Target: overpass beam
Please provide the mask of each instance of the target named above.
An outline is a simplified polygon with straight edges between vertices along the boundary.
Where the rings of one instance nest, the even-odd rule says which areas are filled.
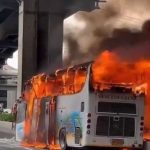
[[[0,41],[0,49],[5,48],[12,48],[17,49],[17,45],[18,47],[17,42],[4,41]]]
[[[99,3],[97,1],[99,0],[64,0],[65,9],[66,13],[66,17],[71,15],[77,12],[78,11],[91,11],[95,9],[97,4]]]

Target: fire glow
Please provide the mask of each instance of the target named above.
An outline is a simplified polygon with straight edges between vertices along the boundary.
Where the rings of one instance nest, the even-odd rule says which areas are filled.
[[[59,149],[60,149],[60,146],[56,144],[55,139],[55,135],[52,134],[50,138],[48,143],[42,143],[37,140],[37,138],[35,138],[37,129],[33,129],[36,131],[34,133],[32,130],[33,110],[34,108],[34,101],[36,98],[39,102],[44,97],[51,97],[51,101],[52,105],[50,105],[51,109],[51,111],[55,112],[55,105],[54,107],[55,102],[54,97],[60,95],[71,94],[76,93],[80,91],[84,84],[86,79],[86,75],[87,75],[84,69],[85,68],[80,68],[74,69],[71,67],[65,71],[61,70],[57,70],[54,75],[49,75],[41,74],[32,78],[31,80],[26,83],[24,94],[26,102],[27,102],[27,110],[25,124],[25,129],[24,127],[25,135],[24,140],[22,143],[23,146],[28,147],[44,148],[48,148],[52,150]],[[40,116],[41,111],[39,106],[36,111],[37,112],[36,116]],[[55,127],[54,123],[51,127],[53,128],[53,131],[55,131]],[[37,131],[40,132],[42,131]]]
[[[131,84],[135,85],[137,86],[133,87],[134,92],[138,92],[140,93],[145,91],[146,96],[145,109],[145,131],[148,131],[148,132],[145,133],[145,138],[148,139],[150,138],[149,134],[147,133],[149,132],[150,128],[150,121],[149,117],[150,109],[150,66],[150,60],[144,60],[144,59],[133,62],[122,61],[117,54],[114,53],[109,51],[104,51],[96,60],[93,64],[92,68],[93,78],[93,86],[96,88],[97,83],[105,82],[108,83],[114,83]]]
[[[53,97],[60,95],[79,93],[82,88],[85,82],[87,75],[83,67],[77,68],[71,67],[64,71],[60,70],[56,71],[54,75],[47,75],[43,74],[33,77],[28,83],[27,81],[26,87],[24,93],[27,104],[27,110],[25,124],[25,137],[22,145],[29,147],[32,146],[39,148],[43,148],[47,147],[52,150],[56,149],[60,149],[60,146],[55,143],[55,137],[51,137],[48,142],[50,146],[46,143],[41,143],[36,140],[33,140],[32,135],[31,127],[33,116],[33,111],[34,99],[38,99],[40,101],[42,97],[52,97],[52,102],[55,103]],[[143,93],[146,91],[146,100],[145,121],[145,128],[148,132],[150,128],[150,120],[148,116],[150,112],[150,100],[149,102],[150,95],[150,91],[149,87],[150,83],[150,60],[141,60],[131,63],[126,61],[122,61],[117,54],[108,51],[104,51],[92,64],[92,86],[97,90],[98,86],[96,85],[101,85],[99,90],[102,90],[107,87],[101,83],[120,83],[124,85],[137,85],[133,87],[133,91],[137,93]],[[146,132],[145,138],[150,138]],[[40,113],[40,108],[37,112],[38,117]],[[54,107],[52,105],[53,109],[51,110],[55,111]],[[52,127],[55,128],[55,126]]]

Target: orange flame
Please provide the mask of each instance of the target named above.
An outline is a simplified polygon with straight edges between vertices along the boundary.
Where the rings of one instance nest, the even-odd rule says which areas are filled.
[[[128,85],[131,84],[136,85],[133,90],[136,92],[140,93],[146,93],[146,97],[145,116],[145,128],[149,130],[150,132],[150,120],[149,116],[150,112],[150,69],[150,60],[144,60],[144,59],[133,62],[129,62],[121,60],[118,55],[114,53],[109,51],[105,51],[96,59],[92,66],[93,80],[93,85],[96,89],[97,88],[97,84],[104,83],[124,83]],[[149,135],[149,140],[150,138],[150,133]],[[105,88],[107,87],[102,87]]]
[[[35,137],[33,140],[32,130],[36,130],[37,129],[32,129],[33,113],[34,105],[34,101],[35,99],[39,101],[41,101],[42,97],[52,97],[60,95],[68,94],[72,94],[80,91],[82,88],[84,84],[86,77],[86,72],[81,68],[80,67],[75,70],[71,67],[66,70],[60,70],[56,71],[54,75],[48,75],[42,74],[35,76],[27,83],[25,91],[24,90],[25,99],[27,102],[27,108],[25,124],[25,129],[24,127],[25,135],[24,140],[22,143],[23,146],[29,147],[44,148],[46,147],[53,150],[57,149],[61,149],[59,145],[55,144],[55,137],[52,137],[49,142],[48,146],[47,143],[43,143],[39,142]],[[36,111],[38,112],[36,117],[39,117],[41,111],[39,106]],[[56,111],[55,110],[54,106],[51,106],[52,111]],[[55,128],[55,125],[53,125],[53,128]],[[33,133],[36,134],[36,131]],[[42,131],[37,131],[40,132]]]
[[[60,95],[71,94],[75,93],[80,92],[84,84],[86,79],[87,73],[82,67],[71,67],[66,70],[59,70],[54,73],[56,74],[49,75],[41,74],[32,78],[27,84],[25,91],[24,90],[25,99],[27,102],[28,108],[27,106],[27,111],[25,123],[25,136],[24,140],[22,144],[25,146],[29,147],[31,146],[43,148],[43,147],[47,147],[50,149],[60,149],[60,146],[55,143],[55,137],[51,138],[48,145],[45,143],[41,143],[37,141],[33,141],[31,135],[32,131],[31,127],[33,116],[34,99],[41,101],[41,97],[54,97]],[[142,93],[147,90],[145,117],[145,128],[150,132],[150,120],[148,115],[150,112],[150,100],[149,102],[150,94],[150,77],[149,79],[150,73],[150,60],[140,60],[135,62],[131,62],[123,61],[114,53],[107,51],[105,51],[98,57],[92,65],[92,84],[95,89],[100,88],[98,89],[102,90],[108,87],[107,83],[112,83],[121,84],[125,86],[137,85],[132,90],[137,93]],[[38,115],[39,117],[41,111],[39,106]],[[146,134],[146,138],[150,136]],[[54,107],[52,110],[55,111]]]

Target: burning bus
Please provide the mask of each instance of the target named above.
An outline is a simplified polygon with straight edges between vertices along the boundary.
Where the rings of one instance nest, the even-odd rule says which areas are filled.
[[[104,82],[93,82],[93,76],[92,63],[88,63],[71,67],[65,70],[57,70],[54,74],[48,75],[43,74],[34,77],[29,81],[26,84],[24,92],[24,98],[26,103],[24,119],[22,122],[24,126],[24,135],[22,144],[26,146],[31,146],[43,148],[58,149],[66,150],[69,147],[105,147],[128,148],[142,148],[143,144],[144,120],[144,109],[145,91],[137,88],[132,84]],[[19,133],[19,130],[15,131]]]

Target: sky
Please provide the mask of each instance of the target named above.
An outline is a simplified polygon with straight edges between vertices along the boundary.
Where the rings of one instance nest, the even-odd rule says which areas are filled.
[[[18,51],[16,51],[15,53],[14,51],[13,58],[11,58],[7,59],[7,64],[12,67],[16,69],[18,69]]]

